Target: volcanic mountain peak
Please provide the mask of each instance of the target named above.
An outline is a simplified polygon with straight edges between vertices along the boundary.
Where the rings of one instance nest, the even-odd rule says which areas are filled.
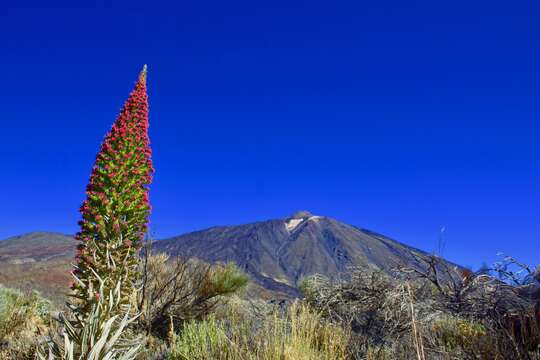
[[[288,231],[288,232],[292,232],[299,227],[299,226],[307,221],[312,220],[316,220],[322,217],[318,216],[315,216],[309,212],[307,211],[299,211],[291,216],[291,217],[285,220],[285,225]]]
[[[290,217],[241,225],[215,227],[156,242],[155,249],[175,255],[192,256],[211,262],[234,262],[251,275],[256,282],[270,289],[294,293],[297,282],[302,277],[317,273],[332,277],[346,271],[350,266],[359,266],[377,269],[390,273],[398,266],[423,267],[419,259],[427,256],[423,252],[376,233],[344,223],[329,217],[314,215],[306,211],[301,211]]]

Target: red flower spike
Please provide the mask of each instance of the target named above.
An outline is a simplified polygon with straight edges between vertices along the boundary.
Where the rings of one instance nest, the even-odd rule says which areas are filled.
[[[101,278],[106,280],[103,294],[108,294],[121,279],[123,284],[122,293],[127,301],[133,290],[138,261],[138,253],[146,231],[150,211],[148,189],[151,182],[153,169],[148,131],[148,104],[146,88],[146,65],[111,129],[104,139],[92,170],[86,193],[87,197],[80,208],[82,219],[79,223],[80,229],[76,237],[80,244],[76,260],[80,282],[72,285],[72,289],[78,299],[97,299],[95,294],[88,292],[100,288],[100,284],[94,272]],[[92,305],[90,301],[81,307],[89,311]],[[113,268],[110,264],[124,264]],[[131,226],[119,226],[128,222]],[[115,245],[122,243],[125,247]],[[131,204],[138,204],[134,208]]]

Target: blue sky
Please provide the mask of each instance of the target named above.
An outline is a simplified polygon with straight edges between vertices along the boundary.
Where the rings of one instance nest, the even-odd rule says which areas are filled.
[[[429,251],[437,249],[440,228],[446,226],[444,255],[461,264],[475,266],[496,260],[499,250],[530,263],[540,263],[538,226],[540,210],[540,33],[537,2],[467,1],[277,1],[87,2],[12,2],[4,4],[0,22],[2,82],[0,100],[3,136],[0,147],[3,157],[0,181],[0,238],[35,230],[76,233],[79,208],[94,156],[145,62],[149,67],[150,122],[156,172],[151,194],[153,204],[152,229],[159,238],[220,224],[234,224],[283,217],[303,208],[367,228]]]

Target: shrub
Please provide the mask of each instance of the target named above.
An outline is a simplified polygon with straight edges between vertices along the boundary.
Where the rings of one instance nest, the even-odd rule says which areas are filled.
[[[51,303],[35,292],[25,294],[20,291],[0,286],[0,359],[33,359],[36,346],[35,338],[40,333],[46,330],[50,323],[50,315],[52,308]]]
[[[174,335],[169,356],[168,357],[169,360],[195,360],[218,359],[230,359],[233,355],[229,351],[236,345],[230,343],[222,324],[218,323],[212,316],[207,319],[199,322],[193,320],[185,323],[182,328],[179,336]]]
[[[446,352],[464,359],[498,359],[497,348],[495,343],[496,339],[491,336],[485,326],[481,324],[453,317],[445,317],[434,321],[430,328],[431,331],[429,339],[433,346],[441,347]]]
[[[359,269],[351,269],[350,279],[338,282],[333,282],[326,277],[317,275],[302,280],[300,288],[309,304],[327,318],[349,325],[355,334],[356,345],[364,355],[368,347],[379,347],[388,345],[390,340],[396,340],[411,333],[411,317],[408,292],[406,286],[395,282],[382,272]],[[422,309],[417,307],[417,311]]]
[[[224,296],[232,294],[244,288],[248,281],[248,276],[232,263],[224,265],[210,265],[194,259],[188,260],[181,258],[170,259],[169,255],[161,254],[153,255],[147,250],[145,257],[141,263],[141,289],[138,302],[141,315],[138,323],[147,334],[151,334],[163,339],[167,337],[171,326],[178,329],[184,322],[194,319],[202,319],[211,314]]]
[[[435,259],[425,272],[415,269],[419,277],[399,280],[390,278],[379,272],[373,272],[354,268],[348,279],[334,281],[321,276],[314,276],[304,280],[302,286],[307,302],[327,319],[350,325],[352,333],[349,349],[355,358],[386,359],[540,359],[538,348],[540,341],[539,325],[534,313],[534,305],[528,300],[520,296],[516,289],[498,280],[485,275],[465,274],[461,277],[442,269]]]

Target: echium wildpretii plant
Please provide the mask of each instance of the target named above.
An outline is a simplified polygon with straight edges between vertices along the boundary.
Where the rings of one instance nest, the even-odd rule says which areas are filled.
[[[148,132],[148,104],[146,84],[146,65],[140,74],[135,86],[110,131],[106,136],[96,159],[86,191],[87,197],[80,208],[82,219],[79,223],[80,229],[75,238],[79,241],[75,267],[73,274],[76,280],[72,286],[72,296],[79,316],[87,316],[102,296],[108,296],[121,283],[119,305],[129,305],[135,290],[135,282],[137,278],[138,254],[146,232],[150,210],[148,185],[151,183],[153,170]]]

